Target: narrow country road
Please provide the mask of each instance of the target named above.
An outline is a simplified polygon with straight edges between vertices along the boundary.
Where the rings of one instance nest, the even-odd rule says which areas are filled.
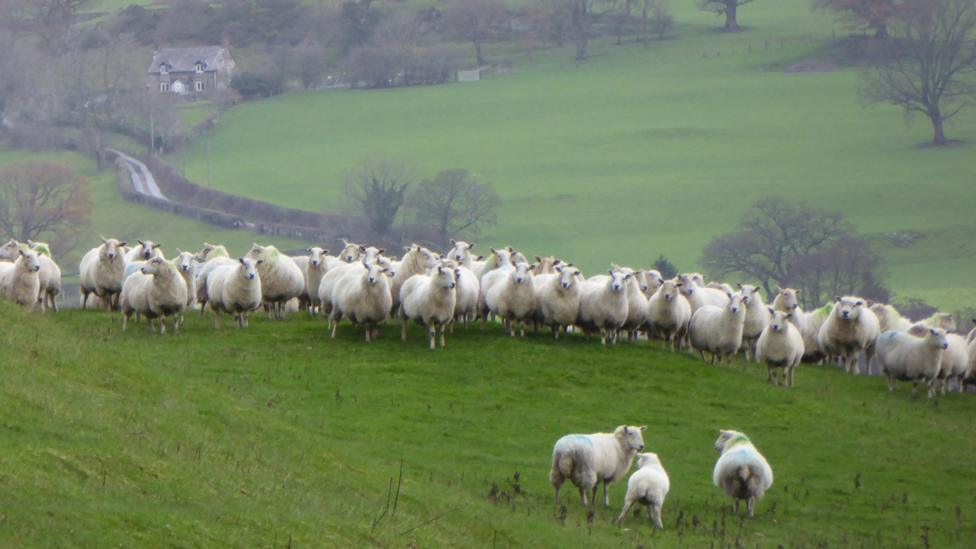
[[[135,192],[162,200],[170,201],[167,197],[163,195],[152,174],[144,163],[116,149],[108,149],[109,152],[115,154],[125,162],[126,166],[129,171]]]

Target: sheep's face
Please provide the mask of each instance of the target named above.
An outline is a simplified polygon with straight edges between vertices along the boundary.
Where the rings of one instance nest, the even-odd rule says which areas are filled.
[[[389,276],[393,277],[396,273],[392,260],[384,256],[378,256],[372,264],[378,265],[382,268],[384,268]]]
[[[693,280],[696,285],[700,286],[704,285],[704,275],[700,273],[689,273],[690,278]]]
[[[655,453],[647,452],[638,454],[638,468],[642,468],[646,466],[660,466],[661,464],[658,455]]]
[[[728,310],[734,315],[736,315],[744,313],[745,304],[742,292],[733,294],[731,293],[726,294],[729,299]]]
[[[448,253],[448,257],[460,263],[465,262],[470,256],[471,250],[475,245],[466,243],[468,242],[451,240],[452,247]]]
[[[342,260],[348,263],[353,263],[361,257],[365,248],[357,244],[344,241],[344,246],[339,255]]]
[[[437,267],[433,273],[434,275],[434,280],[437,285],[443,288],[455,290],[456,284],[456,278],[453,270],[442,267]]]
[[[420,266],[425,270],[431,269],[437,266],[440,259],[437,254],[434,254],[431,250],[421,247],[418,251],[418,261]]]
[[[308,255],[309,261],[309,265],[316,268],[322,265],[325,255],[328,254],[328,250],[320,247],[310,247],[306,250]]]
[[[103,243],[100,250],[100,255],[102,259],[111,262],[117,259],[121,259],[124,254],[124,248],[126,243],[113,238],[103,239]]]
[[[677,286],[679,287],[682,294],[689,296],[693,294],[695,289],[698,285],[696,281],[693,273],[683,273],[678,275],[677,280]]]
[[[0,259],[5,260],[15,260],[18,256],[20,245],[16,240],[12,239],[0,246]]]
[[[511,274],[513,281],[517,284],[525,284],[532,278],[531,267],[526,263],[518,263],[515,267]]]
[[[510,246],[509,248],[511,260],[513,264],[524,263],[528,263],[527,257],[523,253],[512,250]]]
[[[239,273],[242,278],[246,280],[254,280],[258,277],[257,266],[263,262],[263,260],[256,260],[247,256],[239,258]]]
[[[496,267],[506,266],[511,264],[511,253],[508,249],[502,248],[503,249],[498,249],[490,248],[495,260]]]
[[[721,430],[719,436],[714,444],[715,449],[720,453],[724,451],[726,444],[732,439],[736,437],[744,436],[743,434],[737,431],[731,430]]]
[[[144,260],[148,260],[152,258],[156,255],[156,251],[160,246],[160,244],[149,240],[144,241],[138,240],[139,243],[142,248],[142,251],[140,255],[140,259]]]
[[[266,247],[258,244],[255,242],[246,254],[246,257],[257,260],[263,258],[266,251]]]
[[[155,275],[161,272],[163,266],[164,260],[158,257],[153,257],[145,262],[141,267],[140,270],[143,274],[148,275]]]
[[[610,288],[613,292],[618,293],[624,291],[627,283],[632,277],[632,273],[617,269],[611,269],[609,272],[610,276],[610,280],[609,282]]]
[[[29,250],[24,250],[20,249],[18,253],[20,257],[19,261],[23,263],[25,269],[29,272],[38,272],[40,269],[40,261],[36,252]]]
[[[573,267],[558,267],[559,281],[560,287],[565,290],[571,289],[581,276],[581,274],[579,270]]]
[[[660,272],[654,269],[651,269],[644,272],[648,285],[651,290],[655,290],[661,286],[664,281],[663,277]]]
[[[929,328],[928,332],[926,335],[926,340],[929,345],[935,348],[948,349],[948,342],[946,336],[946,331],[939,328]]]
[[[533,268],[533,274],[551,274],[556,272],[556,266],[560,264],[561,260],[554,258],[556,257],[550,256],[544,257],[536,256],[537,263]]]
[[[630,450],[639,452],[644,449],[643,431],[647,430],[645,426],[631,426],[621,425],[615,431],[615,436]]]
[[[194,257],[190,252],[182,252],[175,258],[174,263],[180,271],[184,273],[188,273],[192,271],[193,267]]]
[[[861,310],[863,310],[865,303],[862,299],[855,297],[837,297],[835,305],[833,310],[835,315],[840,319],[846,321],[855,321],[859,318]]]
[[[364,262],[364,266],[367,268],[366,281],[369,285],[374,285],[380,282],[385,275],[386,277],[389,270],[380,265],[375,263],[371,265]]]
[[[204,242],[203,246],[200,251],[196,255],[196,260],[202,263],[205,262],[209,259],[210,254],[215,250],[216,246],[209,243]]]
[[[784,310],[793,310],[799,308],[798,295],[799,291],[791,288],[780,288],[774,301],[774,305],[777,309]]]
[[[951,331],[955,331],[957,327],[954,316],[948,313],[936,313],[933,317],[937,326],[948,332]]]
[[[768,309],[771,315],[769,327],[775,333],[781,333],[788,329],[788,326],[792,317],[792,312],[777,311],[770,308]]]
[[[367,248],[361,248],[364,256],[363,260],[369,263],[375,263],[377,260],[385,250],[371,246]]]
[[[670,302],[674,300],[679,294],[679,288],[676,282],[670,280],[664,281],[658,290],[663,298],[666,302]]]
[[[745,305],[749,305],[753,303],[759,303],[760,289],[758,286],[747,284],[737,284],[738,287],[742,293],[743,297],[743,302]]]

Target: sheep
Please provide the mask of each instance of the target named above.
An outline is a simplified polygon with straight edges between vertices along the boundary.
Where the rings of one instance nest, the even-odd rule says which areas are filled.
[[[489,312],[485,301],[488,293],[493,285],[499,281],[505,278],[510,271],[514,269],[513,255],[514,253],[511,247],[498,249],[490,248],[492,255],[489,260],[490,269],[485,271],[480,278],[480,290],[478,304],[478,310],[483,320],[486,320]]]
[[[713,473],[713,484],[723,489],[727,495],[733,499],[733,510],[737,515],[740,500],[746,500],[749,517],[753,518],[755,504],[773,484],[773,471],[766,460],[745,434],[730,430],[722,430],[714,445],[720,456],[716,463]]]
[[[976,377],[976,337],[973,336],[976,334],[976,327],[970,333],[967,339],[968,341],[967,353],[969,357],[969,367],[967,375],[967,379],[971,381]]]
[[[604,490],[604,504],[609,507],[608,485],[619,480],[628,472],[636,454],[644,449],[643,434],[647,427],[620,425],[611,433],[572,434],[561,437],[553,447],[550,481],[555,490],[555,504],[559,506],[559,492],[564,481],[569,479],[579,490],[583,506],[589,506],[587,491],[591,491],[591,498],[595,504],[597,484],[602,481]]]
[[[962,392],[965,379],[969,373],[970,361],[968,346],[965,338],[958,334],[946,333],[947,347],[943,354],[937,381],[940,386],[941,393],[945,395],[950,381],[955,380],[958,392]]]
[[[886,376],[890,393],[896,390],[896,380],[913,382],[912,397],[916,396],[919,380],[927,385],[927,398],[934,396],[934,386],[939,374],[944,353],[949,346],[945,331],[939,328],[929,328],[923,337],[916,337],[906,332],[886,331],[877,338],[875,349],[875,356],[882,374]]]
[[[911,328],[913,322],[909,319],[902,316],[895,307],[887,304],[875,303],[868,308],[875,314],[879,321],[879,328],[881,332],[890,331],[906,331]]]
[[[514,337],[516,324],[518,324],[521,338],[525,336],[525,320],[532,320],[536,307],[534,277],[531,271],[531,267],[526,263],[519,263],[502,279],[493,286],[486,296],[486,305],[493,314],[503,319],[508,328],[509,335]]]
[[[582,284],[580,292],[580,309],[577,324],[587,332],[599,330],[601,334],[601,344],[606,345],[609,338],[611,344],[616,343],[616,334],[626,323],[629,310],[627,295],[627,284],[632,275],[617,269],[609,269],[609,276],[603,275],[589,278]]]
[[[360,260],[367,251],[367,247],[363,245],[354,243],[344,239],[339,239],[343,243],[343,247],[337,257],[342,261],[346,263],[352,263]]]
[[[745,315],[745,308],[742,303],[743,295],[739,294],[729,294],[727,304],[722,307],[710,305],[704,305],[692,314],[689,324],[689,341],[692,348],[697,350],[702,360],[705,361],[704,352],[711,352],[711,364],[715,364],[717,358],[719,362],[725,357],[730,365],[732,358],[742,345],[742,338]]]
[[[40,276],[41,264],[37,253],[31,250],[18,249],[18,258],[12,263],[8,262],[0,262],[0,294],[31,311],[40,304]]]
[[[743,329],[743,344],[747,360],[754,360],[756,356],[756,345],[758,339],[770,321],[770,312],[763,300],[758,286],[741,283],[737,285],[743,296],[743,303],[747,309]]]
[[[29,240],[27,242],[29,248],[37,253],[41,268],[39,272],[40,292],[39,298],[42,306],[42,310],[49,307],[58,312],[57,296],[61,293],[62,285],[62,273],[59,266],[52,257],[50,246],[46,243]]]
[[[160,244],[149,240],[138,240],[139,245],[128,250],[124,255],[124,259],[126,263],[129,263],[137,261],[146,261],[154,257],[164,257],[160,249]]]
[[[648,303],[648,320],[651,330],[663,336],[665,343],[669,345],[671,352],[675,350],[676,344],[680,344],[686,333],[691,316],[691,308],[686,298],[680,292],[676,282],[672,280],[662,281],[662,283],[651,297]]]
[[[829,303],[819,308],[806,313],[799,305],[798,296],[800,290],[789,288],[779,288],[772,305],[774,310],[792,312],[791,322],[796,326],[804,340],[804,360],[811,362],[823,359],[823,353],[819,343],[819,334],[821,326],[833,310],[833,304]]]
[[[663,284],[664,280],[659,271],[652,269],[648,270],[640,270],[635,273],[642,292],[649,300],[662,284]]]
[[[858,354],[865,351],[869,362],[873,353],[874,343],[880,333],[878,318],[866,307],[863,299],[853,296],[837,296],[831,313],[821,326],[818,337],[818,343],[822,351],[829,356],[838,356],[846,372],[858,374]]]
[[[635,502],[647,506],[648,517],[658,529],[663,529],[662,514],[662,508],[670,487],[669,477],[663,467],[657,454],[653,453],[642,453],[637,455],[637,470],[630,476],[622,510],[616,521],[618,525],[622,523],[631,507]]]
[[[88,251],[81,259],[79,268],[80,278],[80,289],[82,296],[82,309],[85,309],[89,295],[93,293],[101,299],[109,310],[117,308],[118,300],[122,287],[122,281],[125,263],[123,255],[126,242],[111,238],[107,239],[103,238],[101,245]]]
[[[534,277],[543,274],[556,274],[556,267],[562,263],[562,261],[552,256],[543,257],[535,256],[536,262],[532,267],[531,271]]]
[[[582,276],[578,269],[570,265],[561,265],[556,267],[556,274],[546,274],[537,276],[534,281],[538,314],[538,320],[551,328],[555,339],[559,338],[560,331],[564,331],[576,322],[579,312],[579,308]]]
[[[332,297],[336,287],[347,275],[354,272],[361,275],[365,264],[371,265],[375,263],[389,270],[391,276],[395,277],[396,271],[391,261],[379,255],[380,250],[370,247],[367,252],[361,255],[358,261],[351,263],[342,263],[329,268],[321,279],[318,290],[319,301],[322,311],[330,315],[333,307]]]
[[[22,248],[21,243],[14,239],[10,239],[2,245],[0,245],[0,261],[5,261],[14,262],[19,256],[19,252]]]
[[[215,314],[214,323],[215,328],[220,328],[220,313],[224,312],[234,315],[239,328],[245,328],[248,324],[247,313],[258,309],[262,303],[262,282],[257,269],[261,264],[263,260],[255,260],[248,257],[241,257],[236,262],[220,264],[210,273],[206,280],[207,287],[206,292],[209,298],[209,303]]]
[[[314,313],[318,312],[321,306],[321,300],[317,292],[322,280],[328,269],[325,258],[328,257],[329,250],[321,247],[317,247],[313,246],[306,249],[308,254],[307,265],[305,272],[305,279],[306,285],[305,292],[308,296],[308,309],[310,313]]]
[[[172,261],[185,283],[187,290],[186,308],[192,307],[195,300],[196,286],[196,274],[197,268],[196,255],[191,252],[179,251],[178,249],[178,255]]]
[[[758,338],[755,349],[755,356],[758,361],[767,365],[768,375],[767,379],[771,383],[779,384],[774,372],[776,368],[783,368],[783,378],[784,386],[793,387],[794,369],[801,363],[804,353],[804,345],[802,336],[797,328],[791,323],[792,312],[777,311],[770,307],[768,311],[771,319]]]
[[[209,301],[208,290],[207,292],[209,275],[219,267],[229,265],[236,265],[238,262],[227,256],[221,255],[210,255],[208,259],[203,263],[199,265],[196,271],[196,278],[195,285],[196,289],[195,294],[196,299],[200,306],[201,315],[205,313]],[[197,254],[198,261],[201,256]]]
[[[712,288],[701,286],[702,275],[695,273],[684,273],[677,276],[677,285],[689,303],[692,315],[701,307],[705,305],[709,305],[721,308],[729,302],[727,296],[733,292],[726,292]]]
[[[120,297],[120,306],[123,314],[122,327],[124,332],[127,328],[128,320],[133,313],[138,313],[148,317],[150,330],[152,330],[154,320],[158,318],[160,334],[166,334],[166,317],[175,317],[173,331],[178,332],[180,325],[179,319],[186,307],[188,290],[186,282],[176,266],[162,257],[156,256],[144,262],[139,271],[125,280]]]
[[[637,340],[638,333],[646,323],[648,319],[648,300],[641,288],[638,278],[638,271],[625,267],[620,269],[624,272],[631,275],[627,280],[626,285],[626,292],[628,307],[627,319],[624,324],[623,329],[627,332],[628,342],[632,343]]]
[[[425,273],[436,266],[434,255],[431,251],[417,244],[413,244],[404,248],[406,253],[403,255],[401,263],[395,270],[395,275],[392,280],[391,285],[391,291],[395,296],[393,300],[393,308],[396,309],[400,305],[399,294],[400,288],[408,279],[417,274]]]
[[[937,312],[927,318],[917,322],[916,324],[920,324],[927,327],[937,327],[949,332],[955,331],[957,328],[954,316],[949,313],[939,313]]]
[[[440,344],[443,349],[445,345],[444,326],[452,321],[456,304],[456,272],[442,267],[436,267],[428,274],[417,274],[406,281],[400,290],[402,329],[401,340],[406,341],[409,320],[415,319],[427,326],[431,351],[436,348],[435,342],[438,326],[440,330]]]
[[[204,242],[203,247],[195,256],[196,261],[201,264],[205,263],[215,258],[220,257],[229,258],[229,254],[225,246],[212,244]]]
[[[331,336],[334,340],[339,322],[344,315],[353,323],[365,325],[365,343],[378,338],[378,324],[383,322],[389,317],[392,306],[391,285],[387,269],[375,263],[369,264],[363,261],[363,273],[350,271],[340,284],[336,285],[332,296],[333,308],[330,316]]]
[[[290,300],[301,296],[305,283],[304,274],[290,257],[280,253],[274,245],[264,246],[254,243],[246,255],[252,259],[262,261],[256,264],[261,277],[262,301],[268,309],[270,319],[284,320],[285,315],[284,304]]]
[[[450,259],[441,260],[441,265],[456,272],[456,302],[454,318],[454,322],[461,322],[466,327],[468,322],[474,320],[478,313],[477,305],[480,292],[480,283],[478,277],[468,268]]]

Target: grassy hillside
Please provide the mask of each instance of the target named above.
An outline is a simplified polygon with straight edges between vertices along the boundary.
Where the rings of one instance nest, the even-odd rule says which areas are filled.
[[[385,327],[382,340],[366,347],[348,326],[334,342],[325,338],[323,323],[298,317],[281,324],[256,319],[248,330],[213,331],[207,318],[191,315],[186,334],[160,339],[139,327],[120,334],[118,321],[103,312],[28,315],[0,301],[0,341],[8,351],[0,365],[0,407],[5,435],[0,439],[0,545],[82,545],[395,546],[741,545],[746,546],[962,546],[976,544],[976,478],[971,473],[976,399],[954,394],[935,403],[910,400],[905,391],[889,395],[880,378],[850,377],[830,368],[803,367],[794,390],[770,387],[757,366],[714,367],[639,345],[607,349],[574,337],[554,344],[546,335],[513,341],[494,330],[457,332],[442,352],[426,351],[419,328],[401,345],[394,326]],[[659,453],[671,476],[672,489],[665,508],[665,532],[653,532],[643,520],[629,518],[623,530],[612,525],[622,501],[623,484],[611,487],[611,510],[599,509],[590,521],[570,488],[563,493],[564,512],[554,507],[547,478],[552,443],[564,433],[607,430],[623,422],[647,425],[646,445]],[[752,520],[731,517],[725,500],[710,483],[716,429],[734,427],[749,433],[775,469],[775,483]]]
[[[591,60],[576,67],[568,49],[514,57],[515,74],[471,84],[377,91],[331,91],[287,95],[272,100],[245,104],[226,113],[219,128],[193,148],[186,163],[189,178],[205,180],[209,149],[215,187],[295,207],[339,209],[342,174],[367,157],[390,156],[411,162],[424,177],[446,168],[467,167],[493,183],[504,199],[498,227],[483,234],[483,245],[513,244],[534,253],[549,252],[572,259],[589,270],[602,269],[611,260],[644,265],[663,252],[684,269],[695,267],[704,244],[715,235],[730,230],[745,208],[763,194],[774,193],[847,212],[861,230],[883,243],[886,231],[922,231],[927,238],[906,251],[890,250],[892,282],[897,294],[922,296],[948,309],[976,302],[968,275],[976,268],[976,250],[966,242],[973,229],[972,159],[976,137],[976,109],[963,114],[949,128],[950,136],[967,142],[941,151],[918,147],[930,138],[930,130],[922,119],[907,125],[896,108],[866,108],[858,98],[859,77],[855,69],[797,73],[786,70],[800,60],[818,56],[843,27],[809,8],[809,0],[783,0],[743,7],[740,18],[747,31],[730,35],[716,31],[719,19],[695,10],[692,2],[672,2],[677,23],[675,39],[620,46],[594,42]]]

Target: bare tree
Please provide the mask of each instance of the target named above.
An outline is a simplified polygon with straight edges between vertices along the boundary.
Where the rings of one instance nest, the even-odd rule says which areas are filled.
[[[474,47],[476,55],[476,61],[478,65],[486,64],[482,49],[484,43],[497,38],[507,17],[505,6],[498,0],[450,0],[444,9],[444,20],[449,36],[458,40],[470,41]]]
[[[833,11],[849,22],[854,29],[869,29],[874,31],[876,38],[888,38],[888,22],[906,2],[906,0],[814,0],[813,6],[816,9]]]
[[[946,145],[944,123],[960,112],[976,95],[976,87],[969,76],[976,72],[976,5],[973,0],[921,0],[902,10],[892,20],[892,33],[898,40],[893,42],[888,60],[865,74],[864,95],[869,101],[895,104],[902,107],[907,117],[919,112],[930,119],[933,129],[933,144],[939,146]]]
[[[486,225],[494,225],[497,221],[495,210],[501,201],[497,193],[488,185],[464,169],[453,169],[439,172],[433,179],[420,182],[410,197],[409,205],[415,212],[419,224],[435,225],[444,238],[468,232],[476,239],[480,234],[481,228]]]
[[[670,31],[673,25],[673,17],[670,10],[670,0],[653,0],[653,4],[651,8],[650,26],[650,30],[657,35],[658,40],[662,40],[669,30]]]
[[[367,161],[347,174],[344,186],[345,197],[355,206],[359,208],[367,220],[372,231],[379,236],[385,236],[391,228],[400,209],[404,205],[407,189],[414,179],[411,171],[403,164],[384,159]]]
[[[820,210],[801,203],[791,203],[780,197],[771,196],[760,199],[744,214],[736,230],[714,238],[704,248],[702,261],[704,266],[719,275],[742,273],[758,280],[767,293],[771,293],[774,284],[785,285],[789,280],[793,263],[798,258],[816,251],[850,232],[850,228],[842,213]]]
[[[550,22],[548,26],[549,33],[558,30],[560,41],[564,35],[572,40],[575,46],[575,58],[578,62],[587,59],[589,41],[592,36],[594,23],[604,16],[619,8],[625,0],[552,0],[545,13],[556,20]]]
[[[50,162],[30,162],[11,165],[0,170],[0,230],[5,238],[14,238],[21,241],[34,240],[52,240],[58,242],[59,253],[63,254],[71,248],[80,227],[88,224],[92,205],[89,180],[76,175],[66,166]]]
[[[881,257],[871,249],[870,244],[862,238],[850,235],[845,235],[817,249],[796,258],[792,263],[785,284],[801,290],[800,295],[805,306],[814,307],[831,300],[837,295],[856,295],[869,299],[885,302],[890,301],[890,294],[883,284],[883,273],[884,263]]]
[[[739,7],[754,1],[752,0],[699,0],[699,9],[725,16],[725,21],[724,30],[730,32],[740,30],[737,19],[737,12]]]

